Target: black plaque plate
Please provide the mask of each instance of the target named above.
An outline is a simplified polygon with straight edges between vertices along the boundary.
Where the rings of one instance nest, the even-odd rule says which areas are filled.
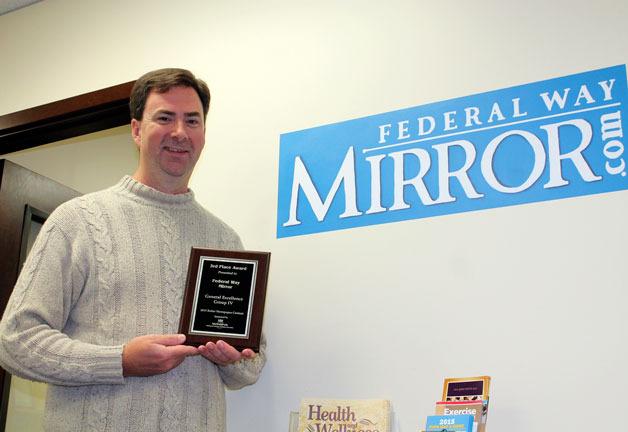
[[[270,257],[270,252],[242,251],[233,251],[197,248],[192,248],[180,321],[179,332],[186,335],[186,344],[197,346],[212,341],[223,340],[238,349],[249,348],[259,352]]]

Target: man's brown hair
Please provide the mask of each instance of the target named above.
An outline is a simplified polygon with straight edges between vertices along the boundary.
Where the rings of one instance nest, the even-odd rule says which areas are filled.
[[[204,81],[197,78],[188,70],[175,68],[166,68],[148,72],[136,80],[131,92],[129,106],[132,119],[142,120],[144,110],[147,98],[151,91],[159,93],[164,93],[175,87],[189,87],[194,89],[200,98],[203,109],[204,118],[206,118],[209,107],[210,99],[210,92],[208,86]]]

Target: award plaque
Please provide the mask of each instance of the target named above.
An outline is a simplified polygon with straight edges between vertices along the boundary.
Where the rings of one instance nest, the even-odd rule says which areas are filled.
[[[179,332],[186,335],[186,344],[197,346],[212,341],[223,340],[239,350],[249,348],[258,353],[260,343],[270,256],[270,252],[216,250],[192,247],[179,328]]]

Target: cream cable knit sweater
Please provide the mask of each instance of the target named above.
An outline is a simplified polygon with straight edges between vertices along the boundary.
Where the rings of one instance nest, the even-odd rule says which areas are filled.
[[[30,379],[50,383],[45,418],[45,429],[51,431],[186,431],[225,432],[225,402],[224,387],[238,388],[256,381],[265,361],[264,345],[256,358],[225,367],[219,367],[200,356],[190,357],[169,373],[150,377],[122,377],[121,353],[124,344],[137,335],[177,333],[182,296],[191,246],[227,249],[242,249],[241,241],[233,230],[198,204],[191,192],[179,195],[164,194],[125,176],[117,185],[105,190],[74,199],[60,206],[50,217],[42,229],[26,262],[0,324],[0,363],[9,372]]]

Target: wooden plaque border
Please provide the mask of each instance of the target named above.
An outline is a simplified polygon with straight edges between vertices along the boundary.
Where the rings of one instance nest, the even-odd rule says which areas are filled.
[[[179,332],[186,336],[185,344],[197,346],[213,341],[223,340],[239,350],[247,348],[259,352],[269,269],[270,257],[270,252],[250,251],[240,251],[200,248],[193,247],[191,251],[180,319]],[[202,336],[195,334],[190,334],[190,328],[196,290],[199,267],[202,258],[231,259],[236,259],[248,260],[257,262],[257,267],[254,284],[252,299],[253,303],[250,318],[248,337],[236,337]]]

